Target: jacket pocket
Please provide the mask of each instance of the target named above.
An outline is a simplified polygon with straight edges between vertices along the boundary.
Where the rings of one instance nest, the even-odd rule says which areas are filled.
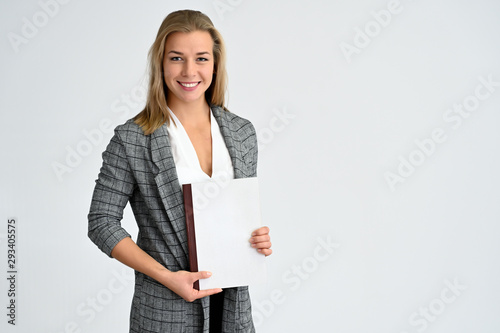
[[[143,280],[142,290],[140,298],[140,310],[139,308],[141,332],[150,333],[185,332],[189,319],[187,315],[187,304],[183,299],[167,288],[159,283],[147,277]]]

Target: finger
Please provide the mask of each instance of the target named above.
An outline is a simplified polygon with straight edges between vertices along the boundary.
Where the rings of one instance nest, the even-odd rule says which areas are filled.
[[[208,271],[203,271],[199,272],[196,272],[192,273],[193,282],[194,282],[201,279],[206,279],[212,276],[212,273]]]
[[[266,257],[272,254],[273,250],[272,252],[272,249],[268,248],[266,249],[257,249],[258,252],[264,254]]]
[[[257,236],[267,234],[269,234],[269,230],[270,231],[268,227],[266,226],[259,228],[252,232],[252,236]]]
[[[250,242],[253,243],[266,242],[270,241],[270,236],[266,234],[266,235],[259,236],[255,236],[251,238],[250,237]]]
[[[261,249],[271,248],[272,244],[271,242],[262,242],[260,243],[255,243],[250,245],[254,248]]]
[[[197,295],[196,297],[198,298],[202,298],[208,296],[222,292],[222,289],[220,288],[216,288],[214,289],[200,290]]]

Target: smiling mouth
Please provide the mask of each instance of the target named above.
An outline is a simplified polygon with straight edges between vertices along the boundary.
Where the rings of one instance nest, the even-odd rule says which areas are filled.
[[[197,86],[200,82],[189,83],[185,83],[181,82],[178,81],[178,83],[184,87],[189,88],[191,88]]]

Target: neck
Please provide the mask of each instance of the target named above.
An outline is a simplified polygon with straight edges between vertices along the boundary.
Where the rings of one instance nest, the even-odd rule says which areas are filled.
[[[188,121],[191,123],[196,123],[205,121],[210,118],[210,109],[208,104],[204,98],[198,101],[194,101],[187,103],[181,101],[173,100],[167,100],[167,105],[181,122],[184,123]]]

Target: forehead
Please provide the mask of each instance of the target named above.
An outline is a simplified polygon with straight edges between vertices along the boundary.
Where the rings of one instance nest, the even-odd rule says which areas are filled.
[[[174,32],[168,36],[165,45],[165,51],[168,52],[174,50],[180,52],[185,53],[194,52],[192,53],[204,52],[208,52],[212,53],[213,43],[211,35],[206,31],[194,31],[192,32]]]

